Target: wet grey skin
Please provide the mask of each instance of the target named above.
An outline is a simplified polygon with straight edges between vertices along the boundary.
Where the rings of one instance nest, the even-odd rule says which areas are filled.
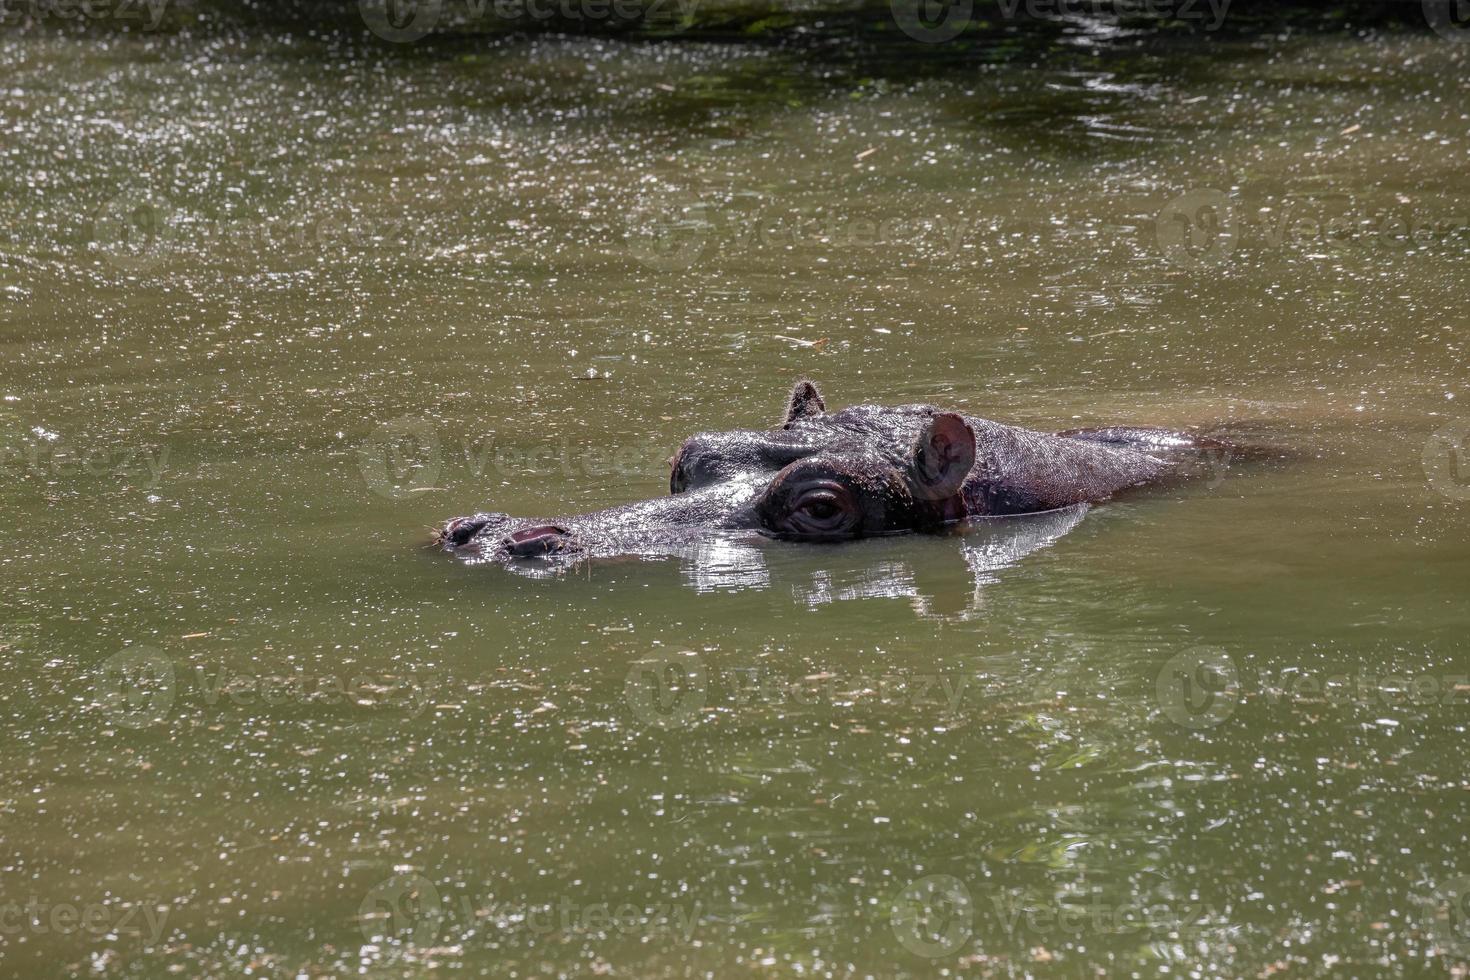
[[[548,518],[522,518],[489,512],[449,520],[435,536],[444,549],[471,560],[562,560],[656,553],[709,532],[744,531],[792,541],[829,542],[900,533],[934,531],[969,518],[1035,513],[1108,499],[1122,492],[1197,473],[1202,462],[1227,457],[1231,449],[1219,441],[1162,429],[1119,427],[1048,433],[1032,431],[919,404],[895,406],[860,405],[829,413],[816,386],[806,379],[795,385],[779,428],[700,433],[686,440],[670,461],[670,495],[588,513]]]

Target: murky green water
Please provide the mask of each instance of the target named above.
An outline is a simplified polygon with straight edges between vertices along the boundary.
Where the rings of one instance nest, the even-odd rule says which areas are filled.
[[[957,62],[836,44],[812,50],[552,39],[366,49],[256,33],[134,37],[38,32],[0,38],[0,425],[6,543],[0,558],[0,973],[146,975],[472,972],[502,975],[1436,975],[1470,962],[1467,737],[1470,696],[1466,344],[1470,215],[1470,48],[1426,32],[1000,41]],[[1020,425],[1239,423],[1303,456],[1047,524],[834,547],[713,543],[686,561],[604,563],[545,581],[457,563],[423,548],[427,525],[482,508],[529,515],[593,508],[664,492],[666,457],[690,431],[767,423],[797,376],[817,378],[834,404],[928,400]]]

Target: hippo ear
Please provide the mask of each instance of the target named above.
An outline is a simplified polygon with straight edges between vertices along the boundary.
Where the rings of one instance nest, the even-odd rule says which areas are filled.
[[[811,381],[803,379],[796,383],[791,394],[782,428],[788,428],[799,419],[817,416],[825,411],[825,403],[819,391]]]
[[[908,479],[916,499],[937,500],[946,499],[959,492],[976,459],[976,443],[973,431],[960,415],[952,413],[939,413],[932,418],[915,441],[910,460]]]

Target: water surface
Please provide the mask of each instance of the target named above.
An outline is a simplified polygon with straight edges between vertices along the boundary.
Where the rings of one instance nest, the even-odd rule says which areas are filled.
[[[11,975],[314,974],[681,975],[1429,975],[1469,961],[1465,631],[1470,562],[1464,439],[1470,136],[1465,48],[1425,31],[1101,38],[1007,33],[958,60],[897,48],[638,43],[555,37],[396,47],[203,29],[175,36],[13,31],[1,37],[0,438],[4,438],[0,720],[0,971]],[[816,378],[831,403],[928,401],[1019,425],[1237,426],[1299,451],[1298,458],[1048,521],[826,548],[715,539],[678,561],[601,563],[543,579],[466,566],[423,548],[430,524],[485,508],[527,515],[596,508],[665,492],[667,457],[691,431],[772,423],[797,377]]]

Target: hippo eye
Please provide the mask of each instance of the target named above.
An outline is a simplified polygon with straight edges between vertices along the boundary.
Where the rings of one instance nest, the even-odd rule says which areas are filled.
[[[807,501],[801,505],[801,511],[810,518],[820,522],[830,521],[841,513],[841,508],[834,500],[818,497]]]
[[[813,537],[843,537],[853,533],[858,516],[854,503],[846,490],[836,485],[819,485],[801,493],[781,522],[783,529],[795,534]]]

